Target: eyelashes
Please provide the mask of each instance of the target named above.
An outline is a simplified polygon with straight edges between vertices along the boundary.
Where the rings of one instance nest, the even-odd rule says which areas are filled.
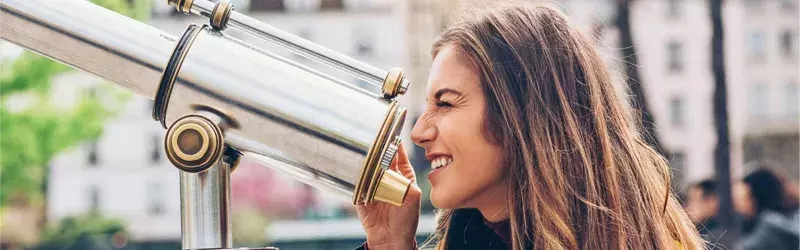
[[[452,106],[449,102],[445,101],[438,101],[434,104],[438,107],[452,107]]]

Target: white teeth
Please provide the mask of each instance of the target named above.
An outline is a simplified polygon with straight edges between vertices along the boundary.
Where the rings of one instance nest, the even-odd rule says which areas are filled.
[[[445,166],[450,164],[454,160],[450,157],[441,157],[431,160],[431,166],[434,170]]]

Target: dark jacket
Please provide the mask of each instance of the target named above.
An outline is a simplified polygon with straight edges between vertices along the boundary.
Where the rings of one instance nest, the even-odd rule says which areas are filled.
[[[788,216],[774,211],[763,211],[756,219],[755,224],[750,232],[745,235],[738,244],[737,249],[746,250],[758,250],[762,249],[777,250],[797,250],[800,246],[800,217],[797,211]]]
[[[478,210],[474,209],[460,209],[455,211],[451,219],[451,225],[447,234],[448,249],[500,250],[510,249],[510,226],[507,221],[499,223],[493,223],[486,221]]]
[[[452,214],[450,227],[447,233],[448,250],[452,249],[465,250],[505,250],[509,249],[510,230],[508,222],[495,223],[487,222],[478,210],[474,209],[458,209]],[[356,249],[369,249],[366,243]],[[434,249],[436,246],[419,246],[426,249],[429,248]]]

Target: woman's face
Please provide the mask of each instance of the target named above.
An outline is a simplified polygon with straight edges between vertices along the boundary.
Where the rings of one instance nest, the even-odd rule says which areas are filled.
[[[466,58],[453,46],[447,46],[440,49],[433,62],[427,87],[426,109],[417,121],[411,133],[412,140],[426,150],[426,158],[432,162],[429,178],[432,187],[431,200],[434,206],[440,208],[480,208],[489,204],[505,204],[506,189],[505,180],[505,168],[500,147],[489,142],[482,133],[485,109],[485,97],[481,88],[479,75]]]

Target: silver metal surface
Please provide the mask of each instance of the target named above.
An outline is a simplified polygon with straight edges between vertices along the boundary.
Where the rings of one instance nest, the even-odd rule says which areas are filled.
[[[379,135],[389,108],[389,103],[363,90],[213,30],[206,28],[196,37],[183,63],[169,101],[165,120],[168,125],[183,115],[193,113],[192,104],[201,104],[222,110],[241,124],[240,128],[226,131],[226,142],[250,155],[256,154],[281,163],[267,166],[293,173],[297,179],[343,195],[347,200],[352,198],[368,152],[376,138],[398,133],[401,127],[395,127]],[[174,37],[149,26],[84,1],[2,0],[2,38],[73,66],[105,78],[148,98],[153,98],[163,70],[177,41]],[[316,47],[306,41],[293,41],[297,47]],[[214,5],[204,0],[196,0],[198,7],[207,2],[209,9]],[[400,108],[393,112],[400,118],[406,109]],[[316,53],[339,54],[321,50],[309,50]],[[234,25],[234,15],[241,15],[232,12],[230,25]],[[252,24],[255,30],[264,30],[257,24]],[[235,20],[254,20],[240,16]],[[378,159],[385,158],[383,149]]]
[[[191,104],[203,104],[223,111],[240,122],[241,128],[226,131],[226,142],[243,151],[272,157],[290,166],[268,166],[282,169],[291,168],[297,179],[327,184],[327,188],[350,198],[359,179],[366,155],[381,127],[389,108],[388,103],[342,84],[337,84],[335,79],[291,63],[287,59],[262,50],[206,27],[195,39],[185,59],[173,91],[166,114],[166,123],[170,125],[175,119],[192,112]]]
[[[182,249],[232,248],[232,240],[230,216],[230,169],[227,164],[219,161],[215,165],[203,172],[195,173],[180,171],[181,220],[182,240]]]
[[[138,94],[152,99],[156,92],[160,76],[177,39],[167,33],[137,21],[84,1],[11,0],[1,0],[0,5],[0,36],[4,39],[61,62],[112,81]]]
[[[350,74],[380,88],[382,86],[388,71],[373,66],[294,35],[235,11],[235,9],[230,14],[228,25],[234,28],[239,29],[266,40],[295,53]],[[194,0],[190,12],[207,18],[211,17],[215,3],[207,0]],[[409,84],[407,80],[404,80],[404,84],[401,84],[401,93],[405,93]]]

